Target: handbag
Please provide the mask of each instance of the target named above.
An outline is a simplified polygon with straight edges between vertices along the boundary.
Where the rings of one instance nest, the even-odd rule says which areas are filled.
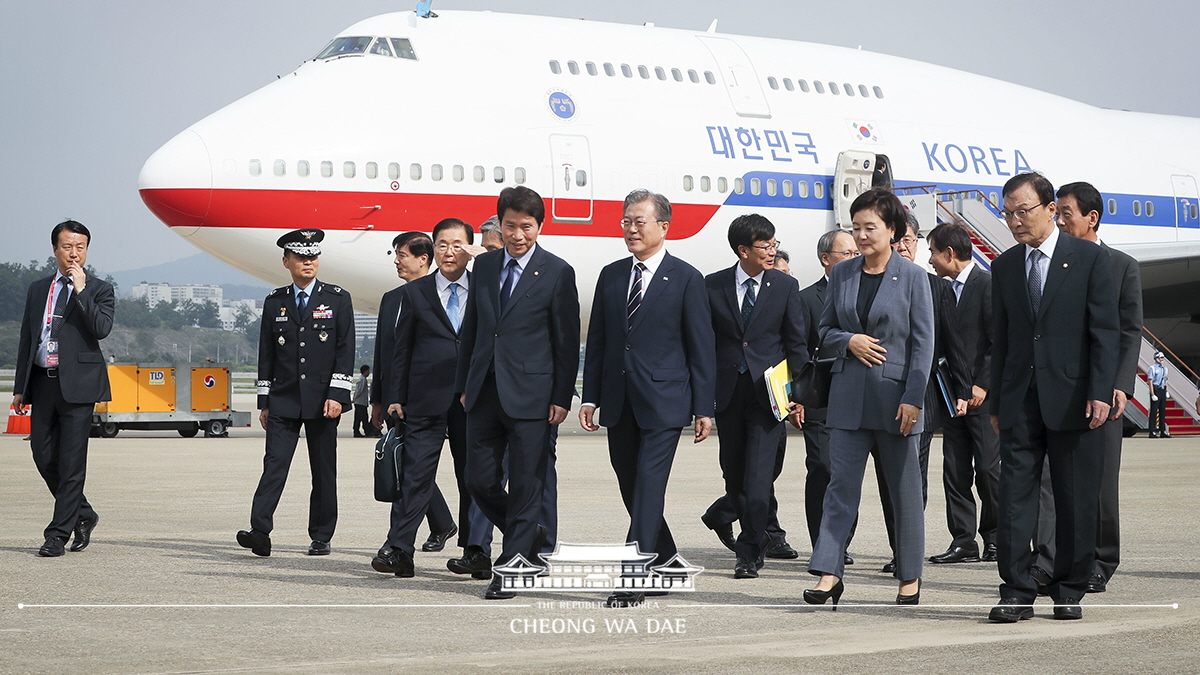
[[[827,407],[831,380],[831,369],[835,358],[819,358],[819,350],[813,354],[811,359],[802,366],[799,373],[794,377],[793,388],[795,399],[803,407],[818,409]]]
[[[388,417],[391,423],[388,432],[376,443],[374,469],[374,496],[377,501],[386,502],[393,502],[399,499],[401,492],[400,488],[402,477],[402,458],[405,439],[406,423],[394,413]]]

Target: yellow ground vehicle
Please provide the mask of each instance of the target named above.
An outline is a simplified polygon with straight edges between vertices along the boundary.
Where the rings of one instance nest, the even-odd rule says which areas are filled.
[[[232,384],[228,364],[174,364],[152,363],[147,364],[110,364],[108,370],[112,394],[112,401],[98,403],[93,414],[93,435],[110,438],[116,436],[121,429],[144,430],[177,430],[182,437],[195,437],[202,429],[206,437],[226,436],[229,426],[250,426],[251,413],[232,411]]]

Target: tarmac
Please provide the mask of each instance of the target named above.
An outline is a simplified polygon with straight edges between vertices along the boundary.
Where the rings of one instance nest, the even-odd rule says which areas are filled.
[[[4,516],[0,549],[0,673],[479,673],[732,673],[985,672],[1200,673],[1200,582],[1197,507],[1200,503],[1200,438],[1126,439],[1122,475],[1122,562],[1106,593],[1086,597],[1082,621],[1052,621],[1049,599],[1039,599],[1035,619],[1006,626],[986,622],[1000,582],[994,564],[926,565],[920,606],[895,606],[896,581],[878,571],[889,555],[874,479],[867,480],[840,611],[805,605],[800,594],[816,580],[805,572],[810,548],[803,513],[803,439],[790,436],[788,463],[776,484],[781,520],[801,558],[769,561],[757,580],[732,579],[733,557],[700,522],[699,515],[722,490],[715,437],[698,446],[682,437],[667,497],[667,517],[685,560],[706,570],[695,578],[696,591],[653,598],[640,608],[604,609],[605,592],[523,592],[511,601],[484,601],[485,583],[449,573],[444,562],[460,549],[416,554],[417,576],[408,580],[374,572],[368,563],[386,536],[389,506],[372,500],[373,440],[351,438],[347,416],[339,440],[339,522],[330,557],[305,556],[309,474],[302,441],[276,519],[271,557],[257,558],[234,542],[235,531],[247,528],[250,501],[261,469],[263,434],[257,427],[232,430],[229,438],[182,438],[172,432],[122,432],[117,438],[91,440],[86,494],[102,517],[88,550],[48,559],[35,556],[53,505],[20,435],[0,435],[0,504]],[[560,542],[620,544],[628,527],[602,435],[585,434],[569,421],[559,441]],[[934,440],[926,518],[927,556],[947,547],[939,438]],[[452,504],[455,487],[447,450],[438,481]],[[254,397],[238,395],[234,405],[252,410]]]

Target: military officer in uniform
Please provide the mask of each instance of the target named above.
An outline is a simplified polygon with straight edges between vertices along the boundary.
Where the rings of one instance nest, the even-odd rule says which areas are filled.
[[[351,297],[343,288],[316,280],[323,231],[316,229],[292,230],[276,242],[284,250],[283,263],[292,276],[293,284],[275,289],[264,301],[259,344],[257,389],[261,423],[266,432],[264,469],[252,503],[250,531],[238,531],[237,542],[259,556],[270,556],[273,515],[283,490],[302,424],[305,428],[312,478],[309,521],[310,555],[328,555],[337,517],[336,478],[336,432],[342,408],[349,405],[353,381],[354,333]]]

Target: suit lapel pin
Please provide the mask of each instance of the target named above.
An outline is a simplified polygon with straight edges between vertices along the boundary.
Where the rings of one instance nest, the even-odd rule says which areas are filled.
[[[540,273],[540,271],[534,271],[534,276],[538,276]]]
[[[665,276],[661,279],[664,281],[668,281],[668,277]]]
[[[898,279],[898,277],[894,276],[892,278],[893,281],[897,281]]]
[[[771,283],[770,282],[766,282],[766,287],[770,287]]]
[[[1068,263],[1063,262],[1063,268],[1068,268]]]

